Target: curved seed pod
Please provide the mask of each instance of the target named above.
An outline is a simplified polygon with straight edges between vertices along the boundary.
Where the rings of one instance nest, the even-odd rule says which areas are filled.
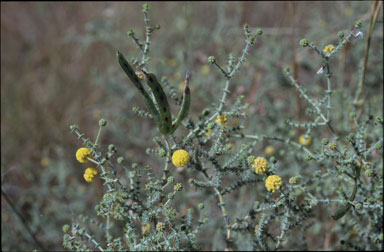
[[[168,101],[166,96],[161,85],[158,81],[156,77],[153,73],[146,73],[146,72],[142,70],[142,71],[146,76],[146,80],[148,85],[151,89],[158,106],[159,114],[160,112],[161,123],[159,129],[162,134],[166,135],[166,136],[170,134],[172,129],[172,116],[170,112],[170,109]]]
[[[144,101],[148,109],[153,116],[159,128],[161,124],[161,120],[160,115],[154,104],[152,100],[148,94],[145,90],[140,80],[137,76],[132,68],[129,64],[128,62],[123,55],[123,54],[118,51],[117,52],[118,62],[131,81],[136,87],[139,91],[144,97]]]
[[[351,206],[350,204],[346,204],[348,205],[344,205],[340,207],[332,217],[335,220],[337,220],[341,218],[347,213]]]
[[[185,84],[182,103],[181,108],[178,115],[176,119],[173,123],[172,126],[172,130],[170,134],[172,134],[178,127],[188,114],[190,105],[191,97],[190,90],[188,86],[189,82],[189,73],[187,73],[185,79]]]

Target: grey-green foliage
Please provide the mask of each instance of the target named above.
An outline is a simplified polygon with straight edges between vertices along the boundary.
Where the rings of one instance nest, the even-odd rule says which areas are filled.
[[[241,79],[243,65],[260,32],[255,32],[246,24],[243,28],[245,36],[245,44],[239,58],[230,53],[226,67],[221,66],[222,57],[208,57],[209,61],[221,77],[223,84],[221,97],[214,97],[212,106],[205,107],[197,117],[191,116],[181,124],[187,129],[186,133],[172,134],[168,137],[153,139],[158,148],[148,148],[148,154],[158,154],[164,165],[162,179],[152,172],[151,167],[142,165],[122,166],[128,176],[127,181],[122,182],[113,165],[114,153],[101,151],[97,145],[85,139],[75,126],[71,128],[93,153],[98,166],[104,170],[101,176],[108,188],[96,209],[97,214],[106,220],[104,241],[100,242],[77,224],[73,224],[71,230],[66,231],[63,245],[68,249],[131,250],[196,250],[201,248],[200,241],[205,240],[200,234],[206,229],[211,236],[214,230],[220,234],[213,244],[223,249],[251,248],[255,250],[299,249],[311,248],[306,239],[301,239],[308,232],[316,233],[314,224],[333,218],[335,222],[333,232],[339,232],[339,243],[350,245],[357,244],[364,249],[382,249],[383,212],[382,193],[382,182],[383,163],[377,154],[382,152],[383,140],[382,132],[383,122],[381,115],[375,110],[377,117],[361,111],[359,116],[351,98],[356,94],[346,94],[334,88],[331,58],[340,53],[344,46],[352,40],[357,44],[360,40],[356,35],[361,27],[356,26],[348,35],[342,38],[331,53],[327,55],[312,42],[301,41],[301,45],[314,51],[321,62],[312,73],[316,81],[324,81],[326,88],[320,88],[321,95],[305,89],[288,69],[283,70],[293,88],[288,90],[292,96],[297,89],[307,114],[304,121],[295,121],[276,109],[271,109],[276,115],[255,116],[248,118],[250,108],[244,101],[244,96],[232,97],[233,103],[228,100],[234,80]],[[191,208],[182,216],[176,209],[177,196],[183,193],[169,187],[175,182],[170,169],[170,155],[177,149],[188,150],[190,160],[184,171],[187,175],[189,185],[184,184],[184,188],[193,188],[202,195],[205,205],[213,205],[199,210],[200,214],[213,213],[218,217],[207,223],[204,218],[197,219]],[[258,147],[266,143],[274,144],[282,149],[269,159],[268,171],[264,174],[256,174],[249,159]],[[268,192],[263,184],[269,175],[279,175],[284,183],[275,193]],[[135,43],[143,53],[143,60],[135,62],[143,67],[149,60],[146,47],[131,33]],[[299,132],[311,137],[313,143],[306,145],[295,140]],[[338,108],[341,98],[356,111],[344,111]],[[261,125],[266,121],[271,127],[253,127],[245,120],[255,120]],[[165,119],[160,119],[147,103],[150,113],[160,123]],[[152,227],[149,233],[141,232],[143,226],[148,224]],[[174,89],[166,88],[172,97],[177,101]],[[348,235],[352,229],[360,235],[356,238]],[[139,116],[150,117],[145,113],[135,109]],[[188,202],[188,195],[180,200]],[[148,13],[148,6],[144,5],[144,10]],[[274,97],[265,97],[269,102]],[[341,248],[338,243],[332,248]],[[226,117],[228,121],[216,119]],[[242,209],[245,200],[248,204]],[[166,78],[160,82],[166,84]],[[327,141],[318,140],[327,137]]]

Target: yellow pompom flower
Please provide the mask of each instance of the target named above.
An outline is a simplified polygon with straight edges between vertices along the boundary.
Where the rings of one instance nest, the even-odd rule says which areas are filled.
[[[207,137],[213,132],[212,129],[208,129],[205,133],[205,137],[206,135]]]
[[[301,135],[299,139],[299,143],[303,145],[308,146],[311,144],[311,138],[308,134],[307,138],[305,138],[305,134]]]
[[[91,152],[88,148],[82,147],[83,148],[79,148],[76,153],[76,158],[80,163],[84,163],[88,162],[88,157],[91,157]]]
[[[175,167],[183,167],[187,165],[189,163],[190,157],[187,151],[181,149],[174,152],[172,156],[172,163],[173,163]]]
[[[326,46],[325,47],[323,51],[325,54],[329,54],[334,50],[334,46],[331,44],[330,44]]]
[[[87,168],[85,171],[84,175],[83,176],[86,181],[87,183],[88,181],[88,183],[93,181],[95,176],[98,174],[97,170],[94,168]]]
[[[270,191],[275,192],[276,188],[278,190],[282,184],[282,181],[280,177],[276,175],[271,175],[270,177],[269,175],[265,182],[265,185],[268,191]]]
[[[47,167],[50,163],[50,159],[48,157],[44,157],[40,160],[42,161],[40,162],[43,167]]]
[[[204,75],[206,75],[210,73],[210,69],[209,65],[203,65],[201,68],[201,73]]]
[[[223,124],[221,125],[225,126],[227,122],[227,116],[224,114],[220,115],[218,115],[216,120],[215,122],[219,124]]]
[[[265,155],[270,156],[274,155],[276,151],[274,147],[270,145],[268,146],[264,149],[264,151]]]
[[[265,158],[261,157],[257,157],[254,161],[252,165],[252,168],[254,168],[256,173],[264,174],[268,169],[268,162]]]

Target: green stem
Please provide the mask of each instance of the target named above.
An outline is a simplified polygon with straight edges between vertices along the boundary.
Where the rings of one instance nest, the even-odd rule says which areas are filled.
[[[372,10],[370,24],[369,32],[368,32],[366,44],[365,48],[363,65],[362,74],[355,97],[353,104],[354,104],[354,110],[356,111],[358,100],[363,88],[366,73],[368,57],[369,53],[371,39],[372,37],[372,33],[376,23],[379,12],[382,2],[383,1],[376,1],[373,3]]]
[[[170,149],[168,140],[166,136],[164,136],[165,143],[166,143],[167,154],[165,166],[163,172],[163,186],[165,186],[167,182],[167,178],[169,170],[168,171],[169,164],[171,160],[170,159],[171,149]]]
[[[306,153],[312,156],[315,156],[311,151],[304,146],[298,143],[285,139],[276,137],[264,136],[250,135],[232,134],[231,135],[231,136],[241,138],[248,138],[258,140],[265,139],[269,140],[273,140],[287,143],[292,145],[299,149],[303,149]]]
[[[96,139],[94,145],[97,146],[99,138],[101,134],[102,129],[102,125],[101,127],[100,125],[98,133],[96,137]]]

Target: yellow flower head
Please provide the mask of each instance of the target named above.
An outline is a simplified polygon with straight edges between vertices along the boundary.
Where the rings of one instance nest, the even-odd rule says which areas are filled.
[[[265,158],[261,157],[257,157],[254,161],[252,165],[252,168],[254,168],[256,173],[264,174],[268,169],[268,162]]]
[[[276,175],[271,175],[270,177],[269,175],[265,182],[265,185],[268,191],[270,191],[275,192],[276,188],[278,190],[282,184],[282,181],[280,177]]]
[[[209,65],[203,65],[201,68],[201,73],[205,75],[209,74],[210,70],[210,69]]]
[[[50,159],[48,157],[44,157],[40,160],[42,161],[40,162],[43,167],[47,167],[50,163]]]
[[[265,155],[270,156],[274,155],[276,151],[274,147],[270,145],[268,146],[264,149],[264,151]]]
[[[151,229],[151,225],[148,223],[144,225],[141,227],[142,234],[145,235],[149,233]]]
[[[190,157],[187,151],[181,149],[174,152],[172,156],[172,163],[173,163],[175,167],[183,167],[187,165],[189,163]]]
[[[215,122],[219,124],[223,124],[221,125],[225,126],[227,122],[227,116],[224,114],[220,115],[218,115],[216,120]]]
[[[326,46],[325,47],[323,51],[325,54],[329,54],[334,50],[334,46],[331,44],[330,44]]]
[[[85,171],[84,175],[83,176],[86,181],[87,183],[88,181],[88,183],[93,181],[95,176],[98,174],[97,170],[94,168],[87,168]]]
[[[88,162],[88,157],[91,157],[91,151],[87,148],[81,147],[83,148],[79,148],[76,153],[76,158],[80,163],[84,163]]]
[[[308,134],[307,138],[305,138],[305,134],[301,135],[299,139],[299,143],[303,145],[308,146],[311,144],[311,138]]]
[[[207,137],[213,132],[212,129],[208,129],[205,133],[205,137],[206,135]]]

